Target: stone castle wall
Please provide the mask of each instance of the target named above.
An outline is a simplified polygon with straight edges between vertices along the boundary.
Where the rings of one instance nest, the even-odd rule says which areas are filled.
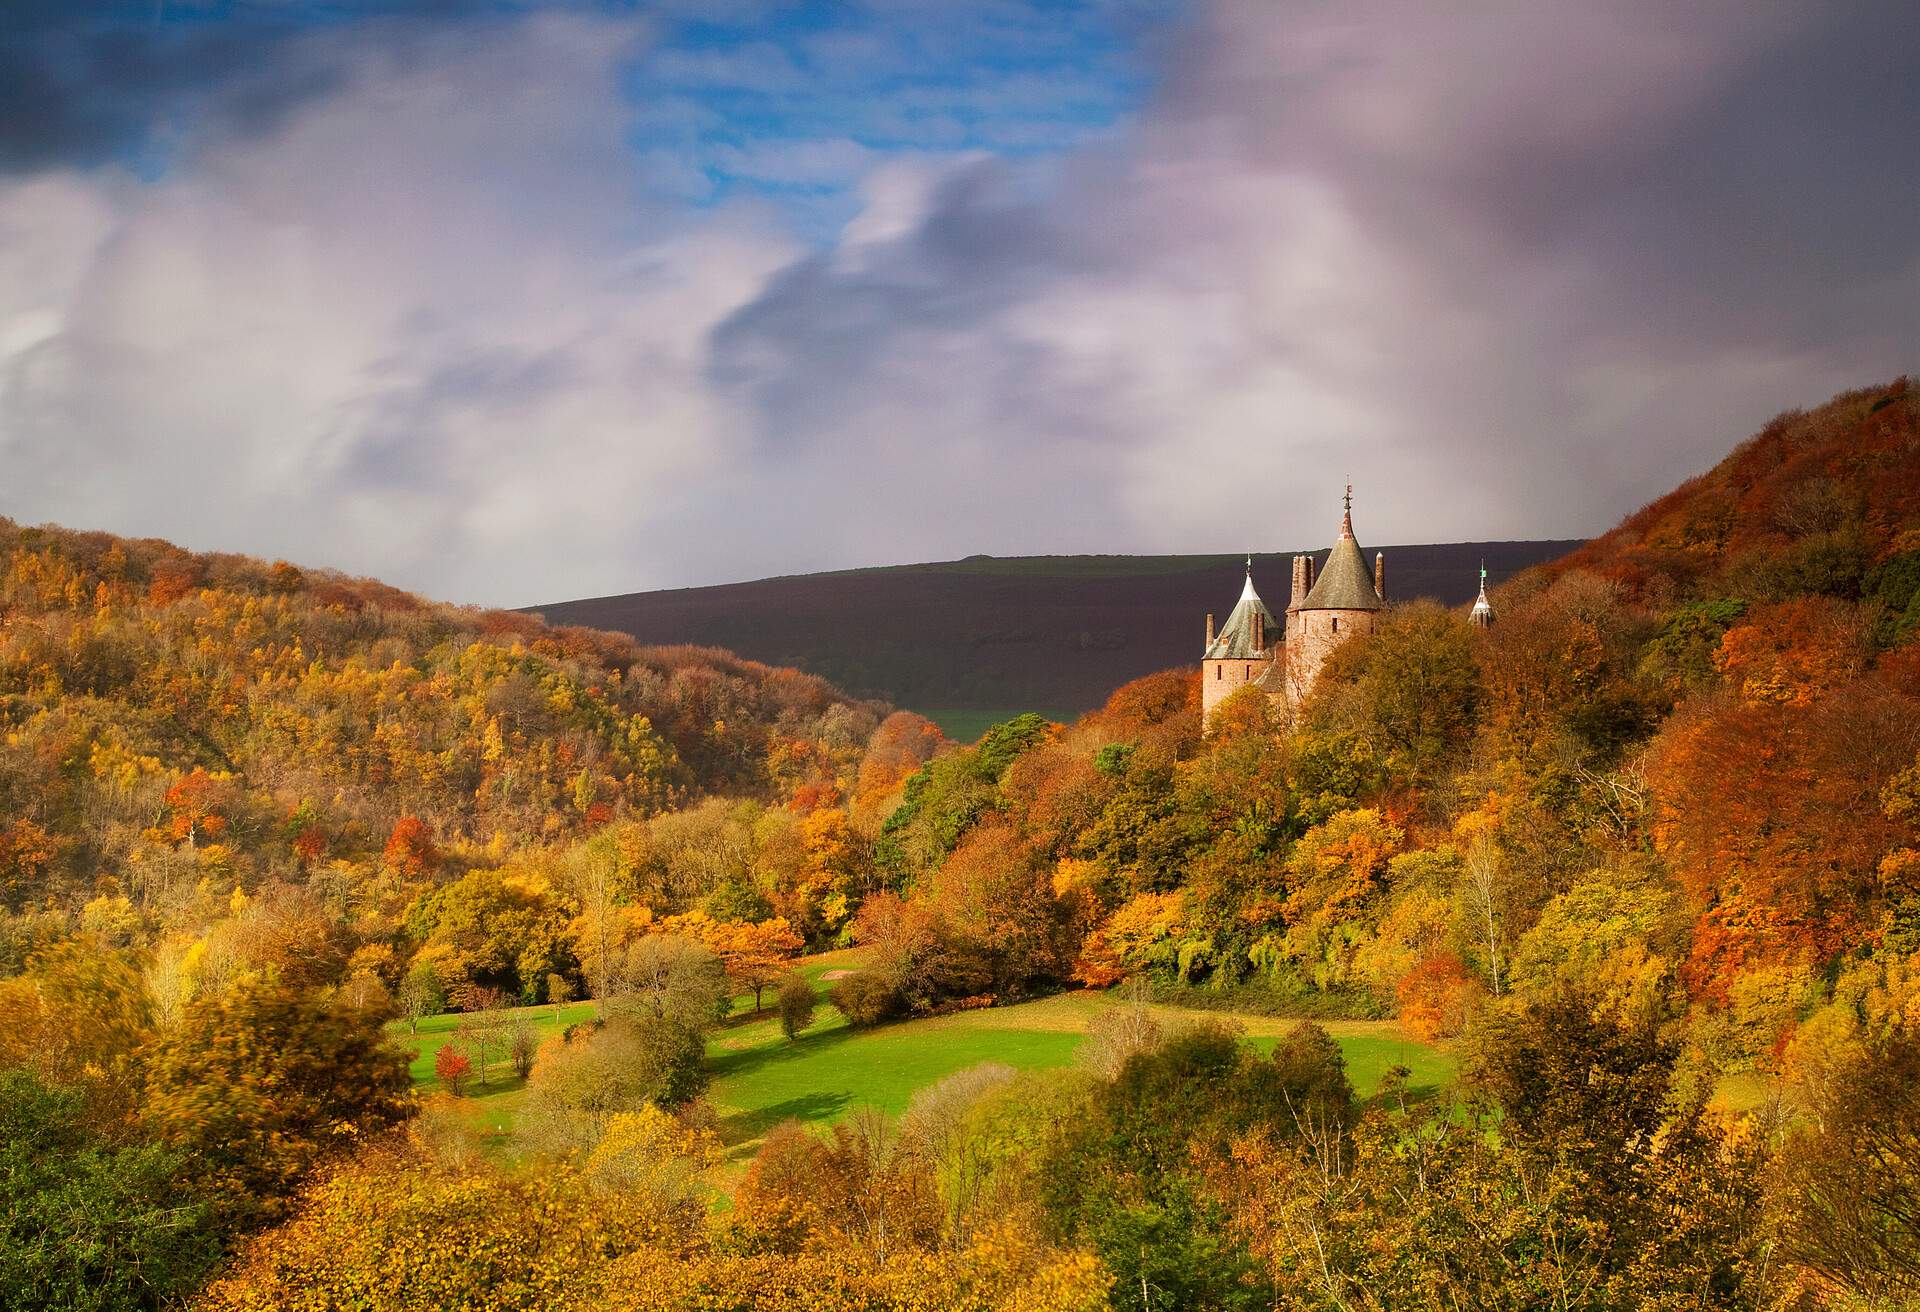
[[[1287,631],[1285,645],[1285,694],[1287,702],[1297,705],[1307,697],[1328,657],[1344,641],[1355,634],[1373,632],[1380,612],[1360,610],[1308,610],[1290,612],[1287,617]]]
[[[1271,660],[1266,658],[1203,661],[1203,725],[1219,704],[1247,683],[1257,679],[1270,668]]]

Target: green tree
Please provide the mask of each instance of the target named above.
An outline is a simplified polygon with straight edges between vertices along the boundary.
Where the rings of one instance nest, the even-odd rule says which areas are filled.
[[[111,1145],[95,1142],[85,1129],[84,1099],[79,1092],[52,1088],[22,1070],[0,1072],[0,1311],[26,1312],[52,1308],[84,1310],[155,1309],[168,1306],[193,1289],[221,1254],[220,1234],[210,1222],[210,1207],[194,1185],[196,1173],[183,1155],[150,1143]]]
[[[781,1030],[790,1041],[812,1024],[816,999],[814,986],[801,972],[791,971],[781,979],[777,999]]]
[[[1342,645],[1330,659],[1319,683],[1320,703],[1371,743],[1389,772],[1418,784],[1431,780],[1445,763],[1467,746],[1478,718],[1481,691],[1473,630],[1458,616],[1428,601],[1419,601],[1390,610],[1373,633]]]

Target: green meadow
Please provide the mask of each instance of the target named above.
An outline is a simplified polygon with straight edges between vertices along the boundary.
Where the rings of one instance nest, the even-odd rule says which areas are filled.
[[[749,1159],[768,1130],[785,1120],[829,1124],[865,1104],[896,1114],[905,1108],[916,1091],[955,1072],[989,1061],[1025,1070],[1061,1067],[1074,1061],[1092,1018],[1117,1003],[1106,994],[1082,990],[1029,1002],[856,1030],[823,998],[811,1027],[794,1041],[785,1039],[771,1010],[754,1016],[750,996],[736,1000],[736,1015],[709,1036],[708,1059],[713,1078],[708,1097],[718,1116],[718,1129],[735,1162]],[[1414,1091],[1434,1091],[1454,1078],[1454,1058],[1445,1048],[1408,1039],[1391,1021],[1321,1021],[1341,1045],[1355,1089],[1371,1093],[1393,1066],[1408,1067]],[[492,1065],[488,1083],[471,1082],[464,1103],[476,1129],[505,1149],[525,1088],[504,1060]],[[397,1040],[418,1050],[410,1068],[421,1092],[437,1090],[433,1055],[454,1036],[459,1017],[441,1015],[422,1022],[418,1035],[409,1038],[404,1024],[396,1026]],[[1264,1052],[1297,1021],[1154,1007],[1162,1022],[1228,1018],[1244,1027],[1248,1041]],[[592,1003],[520,1009],[546,1035],[593,1015]],[[829,971],[847,968],[847,953],[808,959],[801,968],[818,983]]]

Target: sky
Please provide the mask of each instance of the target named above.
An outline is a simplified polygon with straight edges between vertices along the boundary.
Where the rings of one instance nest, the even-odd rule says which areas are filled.
[[[1920,366],[1920,48],[1903,5],[1851,0],[1537,0],[1457,6],[1370,0],[846,0],[665,0],[658,4],[211,0],[0,0],[0,514],[343,569],[454,601],[501,606],[967,554],[1293,550],[1330,539],[1349,478],[1361,540],[1377,544],[1591,535],[1715,461],[1774,414]]]

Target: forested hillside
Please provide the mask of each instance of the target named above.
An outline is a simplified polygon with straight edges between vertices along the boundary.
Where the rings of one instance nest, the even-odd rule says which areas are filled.
[[[393,912],[445,870],[497,866],[525,848],[574,840],[614,822],[646,819],[713,795],[777,805],[797,797],[830,797],[850,781],[880,714],[812,677],[694,648],[643,648],[618,635],[550,628],[523,615],[438,606],[376,583],[234,557],[189,555],[168,544],[0,524],[0,905],[11,914],[0,957],[16,970],[35,938],[82,920],[128,943],[196,923],[211,904],[266,896],[334,921],[363,919],[358,938],[390,932]]]

